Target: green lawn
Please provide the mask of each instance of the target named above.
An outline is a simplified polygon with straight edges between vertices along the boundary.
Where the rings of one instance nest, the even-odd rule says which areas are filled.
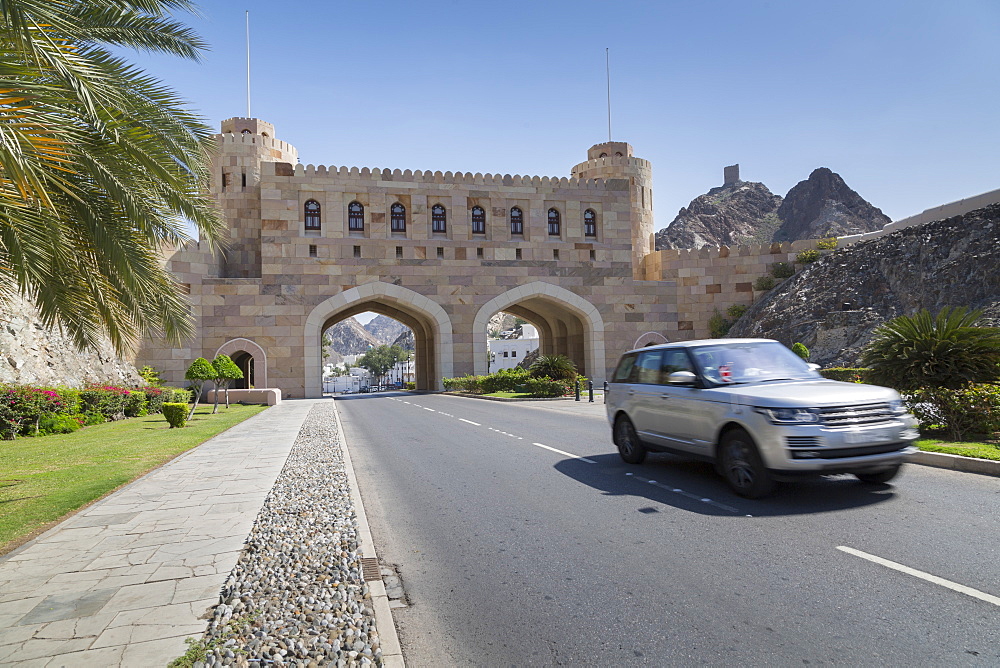
[[[265,406],[232,406],[212,416],[212,406],[199,407],[192,421],[183,429],[170,429],[161,414],[92,426],[71,434],[18,439],[14,441],[0,441],[0,554],[6,553],[51,523],[118,488],[240,422],[264,410]]]
[[[922,438],[915,443],[921,451],[937,452],[993,460],[1000,460],[1000,444],[988,442],[952,442],[931,438]]]

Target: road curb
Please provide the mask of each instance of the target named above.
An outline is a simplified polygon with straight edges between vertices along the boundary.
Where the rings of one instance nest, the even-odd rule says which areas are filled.
[[[959,471],[1000,477],[1000,461],[974,458],[945,453],[920,451],[911,455],[907,458],[907,462],[933,467]]]
[[[405,665],[384,582],[380,579],[365,581],[369,588],[378,631],[383,664],[387,668],[404,668]],[[334,399],[334,409],[345,469],[358,525],[359,551],[363,557],[378,559],[350,455],[346,438],[339,415],[339,410]]]

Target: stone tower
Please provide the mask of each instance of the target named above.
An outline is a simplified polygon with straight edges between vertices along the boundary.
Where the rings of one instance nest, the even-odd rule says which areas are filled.
[[[222,134],[215,135],[216,147],[212,169],[211,190],[229,227],[230,246],[219,266],[220,276],[228,278],[259,278],[261,274],[261,256],[260,163],[265,162],[285,162],[294,166],[298,161],[297,150],[289,144],[275,139],[273,125],[262,120],[249,118],[231,118],[222,122]]]
[[[652,192],[652,170],[650,161],[634,157],[632,145],[624,142],[606,142],[592,146],[588,151],[588,160],[573,167],[571,174],[574,178],[604,180],[609,190],[629,191],[630,207],[628,214],[631,226],[633,277],[642,280],[642,259],[653,251],[653,236],[654,230]]]

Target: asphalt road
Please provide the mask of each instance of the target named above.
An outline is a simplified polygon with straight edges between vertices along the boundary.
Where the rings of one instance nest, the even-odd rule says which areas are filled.
[[[750,501],[733,495],[709,465],[653,454],[642,467],[625,465],[617,456],[601,406],[569,406],[569,411],[435,395],[381,394],[339,398],[337,402],[381,560],[399,567],[410,607],[394,611],[408,666],[645,665],[703,665],[1000,666],[1000,479],[910,465],[892,485],[865,486],[849,475],[784,485],[769,499]]]

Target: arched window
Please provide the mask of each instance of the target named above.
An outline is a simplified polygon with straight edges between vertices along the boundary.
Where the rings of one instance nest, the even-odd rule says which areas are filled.
[[[551,236],[559,236],[561,232],[561,217],[559,211],[554,208],[550,208],[548,211],[548,234]]]
[[[349,231],[364,231],[364,206],[357,201],[353,201],[348,206],[348,227]]]
[[[606,152],[602,152],[599,157],[600,158],[605,158],[607,157],[607,153]]]
[[[584,213],[584,232],[586,237],[595,237],[597,232],[596,217],[596,213],[591,209],[587,209]]]
[[[435,204],[432,208],[432,232],[437,233],[445,233],[447,224],[446,221],[446,211],[444,206],[440,204]]]
[[[248,129],[244,129],[241,133],[243,135],[247,135],[252,134],[252,131]]]
[[[404,206],[397,202],[392,205],[390,209],[390,227],[392,232],[406,232],[406,211]]]
[[[319,203],[312,199],[305,201],[304,209],[305,230],[321,230],[321,207]]]
[[[510,217],[511,235],[523,235],[523,211],[518,207],[512,207],[510,211]]]
[[[479,206],[475,206],[472,210],[471,218],[472,234],[485,234],[485,210]]]
[[[620,152],[616,152],[616,157],[623,157],[623,154]]]

